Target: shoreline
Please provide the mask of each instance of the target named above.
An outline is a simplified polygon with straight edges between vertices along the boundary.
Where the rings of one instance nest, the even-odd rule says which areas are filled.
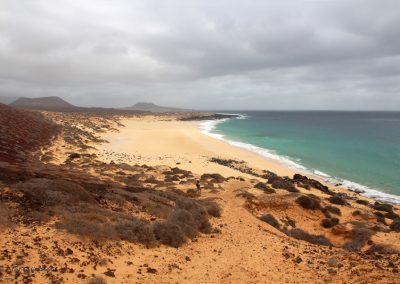
[[[338,191],[379,201],[389,202],[393,204],[400,204],[400,200],[396,200],[396,196],[372,190],[364,193],[353,190],[342,184],[340,185],[305,168],[292,167],[283,161],[276,160],[260,153],[261,148],[256,146],[226,139],[219,134],[211,133],[216,124],[223,123],[227,118],[216,120],[202,120],[186,121],[174,120],[164,121],[158,117],[150,117],[142,118],[125,118],[120,121],[126,127],[121,127],[117,133],[106,133],[101,137],[110,142],[99,147],[100,158],[107,162],[113,161],[120,162],[156,165],[164,164],[170,166],[175,166],[198,173],[215,172],[228,176],[243,176],[254,180],[255,176],[245,174],[236,170],[210,162],[210,158],[227,158],[245,162],[252,168],[271,171],[282,176],[292,176],[296,173],[308,176],[321,182]],[[253,146],[250,150],[248,145]]]
[[[266,149],[249,143],[237,141],[229,139],[223,134],[213,133],[213,131],[217,125],[231,119],[246,119],[246,115],[234,114],[240,116],[237,117],[221,119],[216,121],[214,120],[203,121],[199,126],[199,130],[206,135],[225,142],[235,147],[247,150],[260,156],[273,163],[277,163],[292,170],[311,177],[323,182],[332,187],[342,189],[379,201],[386,202],[397,205],[400,205],[400,195],[396,195],[377,189],[371,188],[353,181],[337,177],[332,176],[316,169],[310,169],[294,161],[289,157],[283,156],[276,153],[271,153],[272,150]]]

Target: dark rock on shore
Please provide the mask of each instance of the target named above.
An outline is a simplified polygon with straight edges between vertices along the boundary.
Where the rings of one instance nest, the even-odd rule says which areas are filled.
[[[239,115],[229,114],[223,114],[213,113],[215,114],[205,115],[194,115],[186,117],[181,118],[180,120],[183,121],[193,121],[210,120],[215,120],[231,118],[235,118],[239,117]]]
[[[293,179],[293,181],[299,185],[300,186],[308,189],[308,187],[316,188],[317,189],[327,194],[332,195],[334,194],[329,188],[318,181],[307,177],[300,174],[294,174]]]

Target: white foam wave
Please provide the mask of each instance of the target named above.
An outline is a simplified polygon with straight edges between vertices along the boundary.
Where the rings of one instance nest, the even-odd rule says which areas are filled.
[[[248,150],[268,159],[275,160],[291,168],[307,172],[315,175],[332,184],[340,184],[349,190],[363,195],[367,197],[389,203],[400,204],[400,196],[387,193],[350,181],[331,176],[328,174],[321,171],[309,169],[300,164],[300,159],[297,159],[297,163],[287,156],[278,155],[275,151],[266,149],[250,144],[232,140],[226,139],[224,135],[220,133],[215,133],[214,131],[217,125],[232,118],[225,118],[218,120],[210,120],[202,122],[199,127],[201,132],[209,136],[223,141],[231,145]],[[249,117],[241,114],[232,114],[229,115],[240,115],[234,119],[245,119]]]

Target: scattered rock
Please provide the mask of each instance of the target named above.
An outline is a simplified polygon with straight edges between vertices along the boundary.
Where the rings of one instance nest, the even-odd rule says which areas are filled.
[[[81,155],[77,153],[73,153],[69,155],[68,158],[72,160],[73,159],[77,159],[81,157]]]
[[[157,270],[153,268],[147,267],[147,273],[154,274],[158,273],[157,272]]]
[[[115,273],[113,272],[116,270],[109,270],[105,272],[104,271],[104,275],[108,276],[109,277],[113,277],[114,278],[115,277]]]
[[[339,263],[338,259],[334,257],[332,257],[328,259],[327,264],[328,266],[333,267],[338,267]]]

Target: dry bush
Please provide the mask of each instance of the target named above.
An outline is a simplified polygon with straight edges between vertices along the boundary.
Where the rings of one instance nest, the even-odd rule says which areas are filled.
[[[172,206],[168,206],[164,204],[160,203],[158,203],[148,200],[143,205],[148,213],[159,218],[161,218],[165,219],[170,215],[173,210],[173,208]]]
[[[322,211],[325,212],[325,211],[328,212],[332,213],[336,215],[341,216],[341,211],[338,207],[330,205],[326,206],[325,209],[324,207]]]
[[[302,195],[296,199],[296,203],[298,203],[302,208],[313,210],[322,208],[318,200],[315,199],[308,196]]]
[[[153,231],[156,239],[160,242],[166,245],[168,245],[174,247],[178,247],[185,243],[186,242],[186,238],[180,227],[176,224],[166,221],[162,221],[164,222],[157,222],[153,224]]]
[[[142,243],[148,245],[155,244],[156,240],[153,232],[151,227],[148,223],[138,219],[134,218],[130,218],[130,219],[122,222],[115,225],[114,228],[118,236],[122,239],[131,242],[135,242]]]
[[[376,203],[372,206],[375,210],[387,212],[391,212],[393,211],[393,207],[392,205],[383,203],[375,202]]]
[[[201,200],[201,203],[205,208],[208,214],[209,215],[215,217],[221,217],[221,210],[219,206],[215,201],[209,200]]]
[[[260,221],[261,220],[269,224],[277,229],[280,229],[280,225],[278,221],[273,215],[269,214],[265,214],[260,217]]]
[[[211,233],[212,229],[211,225],[209,221],[209,216],[220,216],[220,210],[217,204],[211,200],[196,200],[188,198],[183,192],[176,193],[171,191],[163,192],[152,190],[136,193],[126,192],[114,189],[109,193],[103,196],[109,206],[110,201],[121,200],[128,204],[132,204],[128,200],[134,196],[134,202],[138,205],[140,205],[149,213],[166,220],[152,223],[136,218],[129,213],[116,212],[109,209],[100,207],[96,204],[79,204],[67,207],[60,206],[51,208],[61,216],[61,221],[56,224],[57,228],[66,230],[71,233],[87,237],[93,239],[103,239],[124,240],[149,245],[153,245],[158,242],[172,246],[177,247],[185,243],[187,238],[193,238],[200,233]]]
[[[239,190],[237,194],[236,195],[237,197],[241,197],[246,199],[249,200],[255,199],[256,197],[255,195],[247,191],[243,190]]]
[[[313,244],[321,245],[326,246],[332,246],[332,244],[325,236],[321,235],[313,235],[308,233],[303,230],[298,228],[295,228],[290,230],[286,230],[286,234],[289,236],[299,240],[303,240]]]
[[[176,207],[182,209],[184,209],[190,212],[193,217],[194,221],[195,220],[198,231],[208,234],[212,231],[212,228],[208,218],[208,214],[204,206],[203,206],[198,202],[194,200],[189,199],[179,198],[176,202]]]
[[[321,225],[325,228],[331,228],[338,224],[339,224],[339,219],[335,218],[326,218],[322,220]]]
[[[369,201],[360,199],[358,199],[357,198],[356,203],[363,205],[369,205]]]
[[[188,211],[184,209],[178,209],[174,211],[173,211],[169,217],[168,222],[179,226],[181,230],[187,237],[191,238],[195,237],[198,233],[198,225],[195,221],[192,214]]]
[[[187,193],[188,196],[193,198],[196,197],[200,196],[199,192],[195,189],[188,189],[186,193]]]
[[[363,224],[358,224],[352,228],[351,234],[352,240],[342,245],[342,248],[349,251],[359,251],[366,243],[371,237],[374,233],[375,232],[369,229]]]
[[[80,185],[69,181],[58,179],[34,178],[24,182],[17,185],[17,188],[26,194],[31,196],[38,197],[43,205],[53,205],[57,203],[61,202],[65,204],[73,204],[77,202],[87,202],[94,203],[96,202],[93,196]]]
[[[346,200],[342,197],[338,195],[334,195],[329,198],[328,199],[329,202],[333,204],[340,205],[345,205],[347,204]]]
[[[123,207],[125,205],[126,201],[124,195],[117,194],[113,193],[109,193],[105,195],[104,198],[107,199],[108,202],[112,202],[113,203],[119,207]]]
[[[400,232],[400,219],[396,219],[391,223],[390,228],[391,230],[396,232]]]
[[[400,256],[400,251],[397,249],[389,245],[383,244],[374,244],[365,252],[369,254],[374,254],[378,253],[379,254],[399,254]]]
[[[107,224],[94,220],[85,220],[78,218],[72,217],[63,220],[63,221],[56,224],[56,229],[63,229],[70,233],[75,234],[97,240],[108,239],[115,239],[116,237],[115,233],[111,225]]]

